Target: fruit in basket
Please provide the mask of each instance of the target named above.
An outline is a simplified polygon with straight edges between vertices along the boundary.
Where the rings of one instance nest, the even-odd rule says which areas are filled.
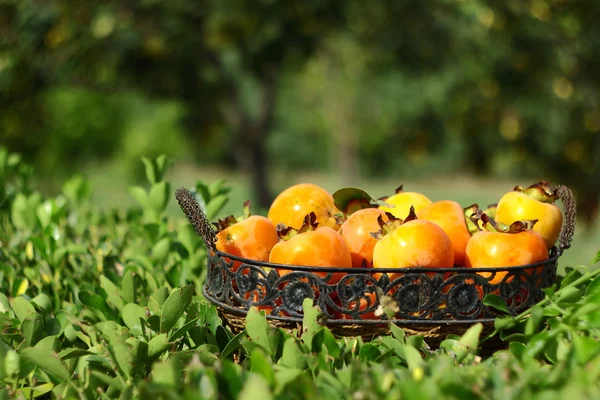
[[[419,220],[426,220],[434,223],[441,227],[448,236],[454,249],[454,264],[463,266],[465,261],[465,253],[467,244],[471,236],[466,222],[465,211],[459,203],[451,200],[443,200],[434,203],[418,212],[417,216]]]
[[[266,217],[258,215],[250,215],[250,202],[246,201],[244,205],[245,211],[244,216],[237,218],[232,215],[213,224],[218,228],[216,234],[217,238],[216,247],[219,251],[236,256],[258,261],[268,262],[271,250],[279,241],[279,239],[275,225]],[[241,263],[234,260],[233,267],[234,272],[238,269]]]
[[[379,216],[385,222],[396,219],[393,215],[377,208],[364,208],[351,214],[342,225],[339,231],[347,244],[352,258],[352,266],[358,268],[362,267],[369,268],[373,266],[373,249],[378,240],[370,234],[373,232],[377,232],[380,228]]]
[[[322,227],[329,227],[337,231],[341,224],[337,217],[340,212],[335,206],[332,195],[324,189],[317,185],[308,183],[301,183],[289,187],[281,192],[274,200],[269,209],[267,216],[276,226],[280,224],[297,229],[300,229],[306,216],[312,212],[315,213],[317,223]]]
[[[305,218],[300,229],[278,227],[278,233],[281,240],[272,248],[269,259],[271,263],[301,266],[324,267],[352,267],[352,260],[349,248],[339,232],[328,226],[319,226],[314,212],[310,212]],[[334,273],[329,283],[337,283],[343,275],[339,273]],[[294,271],[285,269],[278,269],[280,276],[286,275]],[[315,274],[324,277],[326,272],[315,272]]]
[[[382,197],[380,200],[384,201],[387,205],[380,205],[379,208],[385,211],[389,212],[397,218],[403,218],[408,215],[412,206],[417,213],[433,203],[428,197],[421,193],[415,192],[408,192],[403,190],[403,186],[399,186],[396,190],[394,195],[387,197]]]
[[[451,240],[441,227],[431,221],[416,219],[415,208],[411,206],[409,214],[402,224],[387,231],[384,223],[381,232],[375,235],[383,235],[376,244],[373,253],[373,268],[402,268],[413,267],[436,268],[452,268],[454,264],[454,251]],[[390,279],[396,278],[400,274],[391,274]]]
[[[544,239],[548,248],[554,246],[559,236],[563,220],[563,215],[559,207],[554,204],[558,198],[556,191],[554,191],[548,182],[543,180],[524,189],[522,186],[517,186],[512,190],[503,195],[497,205],[495,219],[497,222],[509,225],[516,221],[523,220],[537,220],[533,228],[533,230],[539,233]]]
[[[485,214],[479,216],[482,222],[483,229],[475,233],[468,242],[466,249],[466,266],[470,268],[502,268],[514,266],[522,266],[543,261],[549,259],[548,248],[545,241],[541,235],[532,229],[537,222],[533,220],[516,221],[509,225],[499,223]],[[508,271],[501,271],[496,274],[490,283],[495,284],[500,283],[508,273]],[[488,278],[493,274],[490,272],[477,272],[482,276]]]

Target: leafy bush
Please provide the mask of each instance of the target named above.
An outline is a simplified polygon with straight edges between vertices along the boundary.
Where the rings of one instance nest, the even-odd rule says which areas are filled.
[[[21,162],[19,156],[0,149],[0,377],[2,398],[144,398],[161,399],[198,398],[257,398],[270,399],[331,398],[378,399],[479,398],[483,399],[600,397],[600,270],[570,269],[536,306],[520,316],[498,318],[494,334],[506,341],[506,349],[482,357],[488,338],[481,335],[481,325],[474,325],[463,337],[449,336],[438,349],[431,349],[421,336],[407,336],[402,329],[392,326],[393,334],[366,342],[359,337],[335,338],[327,327],[320,325],[319,311],[306,299],[303,327],[292,332],[270,327],[264,315],[252,308],[244,331],[234,336],[223,324],[213,306],[204,299],[200,291],[206,269],[206,248],[183,217],[166,217],[165,210],[174,193],[164,176],[170,162],[165,156],[143,160],[149,185],[130,188],[130,194],[140,203],[138,208],[100,212],[90,204],[91,187],[82,177],[75,177],[64,184],[61,194],[46,198],[29,185],[31,170]],[[210,219],[227,203],[228,188],[223,182],[195,183],[195,190]]]

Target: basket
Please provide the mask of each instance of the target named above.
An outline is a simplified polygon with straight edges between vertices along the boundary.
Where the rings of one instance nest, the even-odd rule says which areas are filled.
[[[574,232],[576,211],[573,193],[566,186],[556,186],[556,190],[563,204],[565,217],[557,245],[550,249],[549,258],[543,262],[516,267],[496,268],[335,268],[282,265],[255,261],[224,253],[216,249],[216,236],[205,215],[191,192],[183,188],[177,190],[176,197],[186,216],[209,249],[207,278],[202,290],[206,299],[215,305],[222,320],[235,334],[245,329],[245,317],[250,307],[254,306],[267,311],[267,319],[272,326],[290,330],[300,328],[303,316],[302,305],[305,298],[311,298],[321,311],[321,323],[327,326],[336,336],[360,336],[365,340],[370,340],[379,335],[390,333],[390,322],[402,328],[409,334],[423,335],[430,347],[435,347],[450,334],[463,334],[472,324],[483,323],[483,335],[493,330],[495,317],[503,314],[482,302],[485,295],[493,293],[504,299],[511,314],[516,316],[544,298],[543,289],[556,283],[558,260],[564,250],[569,248]]]

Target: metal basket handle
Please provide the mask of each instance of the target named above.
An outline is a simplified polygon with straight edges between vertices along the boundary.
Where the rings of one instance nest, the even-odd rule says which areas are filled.
[[[564,219],[559,238],[559,244],[558,249],[561,254],[566,249],[570,248],[573,237],[574,237],[576,221],[576,202],[574,194],[567,186],[561,185],[555,185],[553,188],[563,205],[564,211]]]
[[[217,237],[206,216],[192,192],[185,188],[181,187],[175,191],[175,196],[183,212],[188,220],[194,228],[196,232],[202,239],[206,245],[211,250],[216,251],[216,247]]]

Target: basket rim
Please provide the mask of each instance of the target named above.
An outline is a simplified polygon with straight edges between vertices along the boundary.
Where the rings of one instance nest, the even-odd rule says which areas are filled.
[[[346,273],[364,274],[369,275],[384,273],[400,273],[404,274],[417,273],[462,273],[495,272],[525,270],[538,267],[546,267],[554,265],[563,253],[558,247],[554,246],[549,251],[549,258],[535,263],[516,266],[486,267],[471,268],[467,267],[457,267],[455,266],[447,268],[439,267],[408,267],[386,268],[367,268],[341,267],[305,266],[286,264],[273,263],[265,261],[258,261],[234,255],[218,250],[213,251],[209,256],[225,258],[240,262],[247,265],[264,268],[280,269],[292,271],[317,272]]]

